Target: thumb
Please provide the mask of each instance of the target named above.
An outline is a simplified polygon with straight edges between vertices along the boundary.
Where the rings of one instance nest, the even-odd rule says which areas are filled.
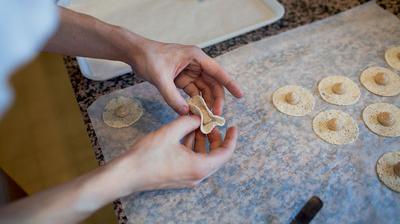
[[[199,117],[194,115],[189,115],[191,116],[181,116],[177,119],[164,127],[171,137],[179,141],[180,140],[188,134],[195,130],[195,129],[199,128],[200,124],[200,119]]]
[[[175,110],[178,114],[183,115],[188,113],[189,109],[188,105],[185,100],[180,93],[177,88],[173,81],[165,81],[158,85],[158,88],[161,94],[168,105]]]

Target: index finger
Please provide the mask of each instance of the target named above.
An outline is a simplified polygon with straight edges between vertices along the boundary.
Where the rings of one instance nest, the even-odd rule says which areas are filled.
[[[222,85],[234,96],[238,98],[242,97],[243,96],[243,92],[240,88],[225,70],[213,59],[208,56],[203,52],[201,50],[198,51],[201,51],[198,55],[199,55],[198,60],[202,68],[204,73],[218,81],[221,85]]]

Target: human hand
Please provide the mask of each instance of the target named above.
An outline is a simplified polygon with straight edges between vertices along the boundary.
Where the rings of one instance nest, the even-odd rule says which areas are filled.
[[[197,47],[177,44],[167,44],[148,40],[142,42],[141,53],[133,54],[132,56],[131,65],[138,74],[145,79],[156,86],[167,103],[177,112],[182,115],[189,113],[189,108],[186,102],[179,92],[178,88],[184,90],[188,95],[192,96],[201,94],[205,100],[207,104],[215,114],[221,115],[224,101],[224,87],[236,97],[242,97],[243,93],[239,87],[228,74],[216,61],[205,54],[202,50]]]
[[[114,192],[121,192],[118,197],[125,196],[134,192],[149,190],[193,187],[212,174],[220,168],[224,163],[228,161],[232,154],[236,145],[237,131],[235,127],[228,128],[224,142],[216,129],[209,135],[210,145],[210,152],[206,154],[205,144],[194,144],[197,149],[192,149],[193,142],[189,141],[180,142],[185,136],[200,126],[200,119],[195,116],[181,116],[176,120],[154,132],[147,135],[132,146],[130,150],[119,158],[109,164],[112,168],[118,182],[123,180],[123,184],[119,184],[118,189]]]

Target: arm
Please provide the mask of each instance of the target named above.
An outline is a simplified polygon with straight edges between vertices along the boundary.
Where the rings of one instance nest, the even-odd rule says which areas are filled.
[[[224,141],[216,129],[209,134],[210,146],[210,152],[205,154],[204,144],[195,144],[193,149],[193,142],[183,137],[199,127],[200,121],[198,117],[192,116],[183,116],[176,120],[156,131],[149,134],[140,140],[128,150],[125,154],[102,167],[63,185],[21,200],[0,209],[0,223],[76,223],[87,217],[96,210],[117,198],[125,196],[135,192],[157,189],[193,187],[220,168],[231,156],[235,147],[237,135],[236,128],[229,128]],[[180,143],[182,138],[184,143]]]
[[[59,27],[53,36],[48,41],[44,49],[45,51],[58,53],[66,55],[98,58],[105,59],[122,61],[129,64],[130,60],[127,54],[140,54],[140,47],[146,39],[140,36],[130,32],[120,27],[105,23],[91,16],[73,11],[59,6],[60,22]]]
[[[95,211],[110,202],[115,197],[113,192],[108,192],[107,181],[112,181],[112,177],[109,166],[105,166],[65,184],[20,200],[0,208],[0,223],[75,223],[86,218]]]
[[[190,96],[202,94],[208,105],[216,115],[221,115],[224,99],[224,87],[236,97],[241,97],[243,94],[239,87],[221,66],[197,47],[177,44],[168,44],[150,40],[120,27],[108,24],[93,17],[66,9],[60,7],[60,25],[54,36],[50,39],[45,48],[46,51],[61,53],[67,55],[93,57],[98,58],[123,61],[128,64],[143,78],[156,86],[165,100],[174,110],[180,114],[186,114],[190,111],[186,102],[177,89],[182,89]]]

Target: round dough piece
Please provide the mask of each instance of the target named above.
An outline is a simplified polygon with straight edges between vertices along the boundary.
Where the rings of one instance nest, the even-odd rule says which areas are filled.
[[[399,162],[400,164],[400,152],[390,152],[383,154],[378,160],[376,166],[376,171],[379,178],[382,183],[392,190],[398,192],[400,192],[400,176],[398,176],[395,172],[395,167]]]
[[[311,93],[306,89],[300,86],[292,85],[288,85],[278,89],[273,93],[272,100],[275,107],[281,112],[291,116],[303,116],[307,114],[313,110],[315,104],[315,100]]]
[[[120,128],[127,127],[133,124],[139,120],[143,113],[143,108],[141,104],[138,100],[131,98],[123,96],[118,96],[118,97],[111,99],[106,105],[103,112],[103,121],[109,126],[115,128]]]
[[[356,83],[350,79],[344,76],[329,76],[324,78],[319,82],[318,89],[321,96],[326,102],[337,105],[351,105],[355,103],[359,100],[360,96],[360,90]]]
[[[329,143],[339,145],[348,144],[353,142],[357,139],[359,131],[357,123],[353,119],[350,115],[342,111],[338,110],[326,110],[328,111],[323,111],[316,115],[313,121],[313,129],[317,136],[323,140]],[[335,125],[335,129],[331,127],[333,122],[341,125]]]
[[[388,65],[397,70],[400,70],[400,46],[394,46],[396,47],[392,47],[386,50],[385,55],[385,59]]]
[[[370,130],[378,135],[388,137],[395,137],[400,136],[400,109],[394,105],[386,103],[375,103],[377,104],[372,104],[366,107],[363,111],[362,117],[366,125]],[[383,112],[387,112],[391,114],[392,119],[394,119],[394,122],[388,122],[393,124],[389,125],[391,126],[384,125],[382,121],[380,122],[378,118],[380,114],[385,113]]]
[[[360,80],[363,86],[371,92],[377,95],[384,96],[394,96],[399,94],[400,92],[400,76],[398,75],[394,72],[388,69],[381,67],[377,67],[373,66],[375,67],[370,67],[365,70],[361,73]],[[384,74],[386,84],[381,84],[377,83],[377,80],[379,80],[377,76],[383,75],[381,74]]]

